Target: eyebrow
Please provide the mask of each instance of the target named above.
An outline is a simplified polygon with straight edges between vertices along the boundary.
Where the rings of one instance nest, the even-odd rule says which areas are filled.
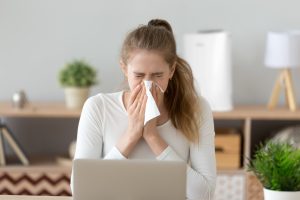
[[[154,73],[150,74],[152,75],[160,75],[164,73],[165,72],[156,72]],[[137,72],[133,72],[134,74],[141,75],[145,75],[145,73]]]

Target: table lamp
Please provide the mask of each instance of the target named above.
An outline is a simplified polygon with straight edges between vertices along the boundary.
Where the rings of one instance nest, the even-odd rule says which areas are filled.
[[[268,109],[273,109],[278,103],[279,95],[282,88],[285,92],[285,99],[290,110],[295,112],[296,108],[296,102],[295,97],[290,68],[300,67],[300,32],[295,31],[291,32],[269,32],[267,36],[266,48],[265,57],[265,66],[272,68],[280,69],[281,71],[277,79],[273,89],[271,97],[268,104]]]

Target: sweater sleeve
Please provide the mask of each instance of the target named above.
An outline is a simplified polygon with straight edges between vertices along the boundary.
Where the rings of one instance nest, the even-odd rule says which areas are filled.
[[[201,110],[202,108],[201,116],[200,139],[198,144],[190,144],[190,165],[187,166],[187,199],[194,200],[208,200],[213,199],[216,181],[216,167],[215,154],[214,135],[215,137],[213,118],[211,110],[207,102],[202,98],[201,101]],[[159,160],[169,160],[184,161],[176,152],[176,151],[169,146],[156,158]]]
[[[91,97],[86,101],[83,107],[79,122],[77,135],[76,148],[75,152],[74,159],[78,159],[82,158],[87,159],[125,159],[125,157],[121,154],[117,148],[113,147],[109,153],[103,158],[103,151],[102,153],[103,145],[103,131],[102,126],[104,118],[103,113],[104,107],[100,93],[99,95]],[[73,171],[72,169],[71,180],[71,190],[73,193]]]

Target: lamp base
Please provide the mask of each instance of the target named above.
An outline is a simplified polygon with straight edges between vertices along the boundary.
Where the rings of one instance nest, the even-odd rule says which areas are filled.
[[[288,68],[281,70],[280,74],[277,79],[273,89],[271,97],[268,104],[268,108],[271,109],[275,108],[275,107],[278,103],[279,95],[282,88],[284,89],[285,93],[285,98],[288,106],[291,111],[295,111],[297,109],[296,106],[295,95],[293,87],[291,74],[290,69],[286,69]]]

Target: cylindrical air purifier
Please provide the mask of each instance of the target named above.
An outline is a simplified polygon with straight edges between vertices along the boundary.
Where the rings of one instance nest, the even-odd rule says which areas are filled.
[[[217,30],[215,31],[201,31],[197,33],[184,35],[184,54],[183,56],[190,65],[192,69],[195,81],[195,86],[200,95],[207,99],[213,111],[227,111],[233,109],[232,96],[232,84],[231,71],[232,67],[231,58],[231,42],[230,35],[227,31]]]

